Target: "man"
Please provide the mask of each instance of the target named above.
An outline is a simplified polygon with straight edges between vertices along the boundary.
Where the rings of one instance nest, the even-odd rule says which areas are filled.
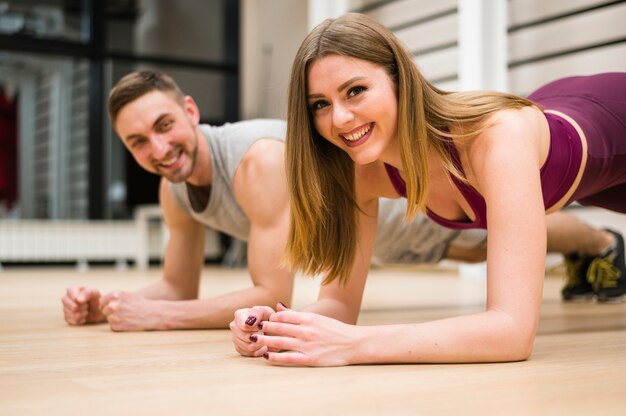
[[[293,276],[280,266],[288,228],[288,196],[284,174],[283,147],[286,126],[283,121],[263,120],[230,124],[218,127],[199,124],[200,116],[198,108],[192,98],[183,94],[173,79],[166,75],[150,71],[130,73],[120,80],[111,92],[109,99],[109,114],[112,125],[137,162],[146,170],[162,177],[159,197],[164,221],[169,230],[169,238],[164,255],[164,272],[161,280],[135,293],[119,291],[102,296],[96,288],[70,287],[63,299],[65,320],[72,325],[107,321],[115,331],[227,327],[235,309],[257,303],[270,304],[291,299]],[[199,281],[204,258],[204,229],[206,225],[247,241],[249,249],[248,264],[254,287],[208,299],[198,299]]]
[[[236,310],[254,305],[276,305],[278,301],[291,302],[294,275],[281,267],[289,226],[289,208],[283,157],[286,125],[280,120],[255,120],[217,126],[199,125],[200,113],[192,97],[184,95],[171,77],[154,71],[140,71],[124,76],[112,90],[109,99],[109,117],[116,131],[137,162],[146,170],[162,176],[159,197],[164,221],[170,231],[165,253],[162,279],[136,292],[116,291],[103,296],[96,288],[70,287],[62,300],[65,319],[71,326],[108,321],[113,331],[158,330],[196,328],[227,328]],[[401,199],[381,201],[380,228],[376,252],[382,262],[435,262],[445,256],[452,259],[478,261],[485,258],[484,234],[473,234],[444,229],[421,217],[407,227],[401,223],[406,207]],[[206,299],[198,299],[199,283],[204,257],[204,226],[208,226],[248,242],[247,263],[253,287]],[[585,228],[580,231],[578,240],[592,241],[603,232]],[[565,222],[576,220],[566,216]]]

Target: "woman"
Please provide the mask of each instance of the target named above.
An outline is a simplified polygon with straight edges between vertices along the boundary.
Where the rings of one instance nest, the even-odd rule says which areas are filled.
[[[491,362],[525,360],[531,353],[539,317],[546,256],[545,212],[554,212],[574,200],[626,213],[626,73],[560,80],[543,88],[526,99],[514,95],[492,92],[447,93],[434,87],[417,71],[410,55],[388,29],[363,15],[351,14],[325,21],[309,34],[298,51],[292,71],[289,98],[286,155],[291,204],[291,229],[287,252],[288,264],[307,274],[326,273],[318,301],[300,313],[279,305],[276,313],[270,307],[238,310],[231,325],[235,347],[243,355],[263,356],[275,364],[313,366],[405,362]],[[378,197],[407,196],[409,219],[422,209],[438,222],[453,228],[488,228],[487,310],[480,313],[413,325],[355,326],[369,266],[376,227]],[[623,240],[618,233],[607,233],[604,252],[598,261],[580,263],[589,286],[602,301],[622,297],[626,287]]]

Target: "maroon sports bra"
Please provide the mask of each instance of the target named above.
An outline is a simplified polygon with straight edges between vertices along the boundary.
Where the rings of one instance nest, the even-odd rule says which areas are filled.
[[[582,160],[582,142],[577,130],[565,118],[549,113],[544,113],[550,129],[550,145],[546,159],[540,171],[544,207],[548,209],[559,201],[571,187],[577,176]],[[432,220],[445,227],[454,229],[487,228],[487,209],[485,201],[481,194],[471,186],[452,176],[452,180],[468,203],[475,215],[475,221],[454,221],[443,218],[426,207],[426,213]],[[394,187],[399,195],[406,197],[406,185],[397,169],[391,165],[385,164],[386,171]],[[456,168],[464,175],[458,152],[452,142],[453,141],[445,141],[449,153]]]

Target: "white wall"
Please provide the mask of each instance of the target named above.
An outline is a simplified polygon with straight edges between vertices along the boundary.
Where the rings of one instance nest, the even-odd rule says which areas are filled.
[[[297,49],[308,32],[307,23],[307,0],[241,0],[241,106],[240,111],[242,119],[259,118],[286,118],[286,103],[290,70]]]
[[[601,72],[626,71],[626,2],[612,3],[601,0],[577,0],[561,1],[529,0],[509,0],[508,5],[508,19],[509,33],[508,42],[509,80],[510,90],[520,94],[527,94],[539,86],[561,77],[572,75],[583,75]]]
[[[221,2],[188,0],[141,0],[140,11],[134,35],[135,51],[139,55],[143,54],[202,61],[222,61],[224,40],[222,26],[213,24],[204,17],[213,15],[224,16],[224,11]],[[217,73],[206,73],[201,70],[189,70],[173,66],[168,68],[159,67],[175,78],[183,91],[193,96],[199,106],[203,119],[222,119],[224,112],[222,106],[224,90],[224,77]]]

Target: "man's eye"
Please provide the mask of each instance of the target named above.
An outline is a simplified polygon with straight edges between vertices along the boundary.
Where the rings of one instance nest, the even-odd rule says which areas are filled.
[[[130,146],[130,147],[134,149],[135,148],[140,147],[145,141],[142,139],[136,139],[134,140],[133,140]]]
[[[170,128],[173,122],[171,121],[164,121],[159,127],[160,130],[163,131],[164,131]]]

